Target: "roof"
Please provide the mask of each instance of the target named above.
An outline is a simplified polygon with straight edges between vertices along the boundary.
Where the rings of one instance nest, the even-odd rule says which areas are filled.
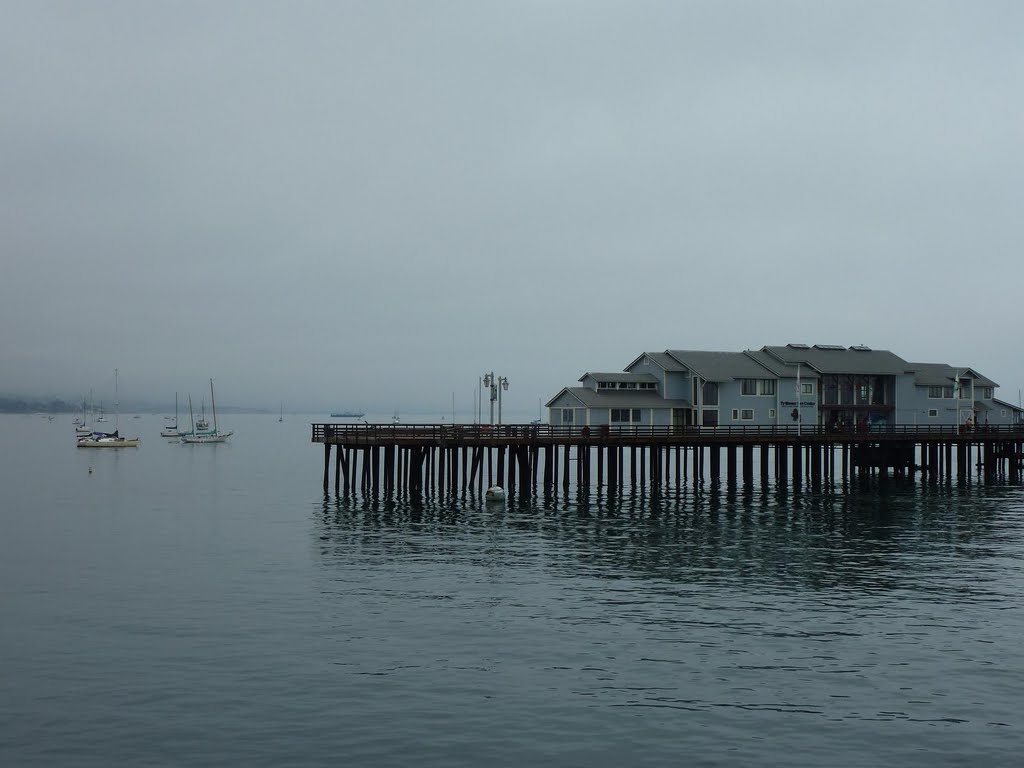
[[[588,377],[591,377],[598,381],[615,382],[633,382],[656,383],[660,380],[654,374],[640,373],[606,372],[586,372],[577,380],[582,381]]]
[[[999,387],[996,383],[979,373],[975,370],[967,366],[960,366],[955,369],[962,375],[970,373],[974,378],[976,386],[982,386]]]
[[[907,371],[915,374],[915,384],[919,386],[952,386],[956,372],[953,367],[943,363],[908,363]]]
[[[999,385],[966,366],[956,367],[941,363],[908,363],[907,371],[913,371],[915,375],[915,384],[919,386],[951,386],[955,379],[969,374],[974,380],[977,386],[997,387]]]
[[[814,346],[789,344],[785,346],[764,346],[762,350],[784,362],[792,364],[801,363],[809,366],[820,373],[833,374],[843,373],[850,374],[899,375],[910,369],[911,364],[888,350],[873,350],[861,345],[849,348],[842,348],[838,345],[818,345]]]
[[[748,350],[743,353],[766,368],[780,378],[795,378],[797,374],[797,365],[785,363],[781,361],[762,350]],[[809,377],[814,378],[815,374],[812,370]]]
[[[742,352],[697,351],[691,350],[668,350],[666,352],[704,380],[720,382],[746,378],[770,378],[773,372]]]
[[[665,352],[644,352],[626,366],[625,370],[632,368],[640,363],[644,357],[650,358],[650,360],[666,371],[681,371],[685,369],[680,363]]]
[[[548,408],[553,402],[566,393],[571,395],[587,408],[692,408],[692,404],[688,400],[676,399],[664,399],[657,392],[648,390],[612,390],[596,391],[583,387],[566,387],[547,403]]]

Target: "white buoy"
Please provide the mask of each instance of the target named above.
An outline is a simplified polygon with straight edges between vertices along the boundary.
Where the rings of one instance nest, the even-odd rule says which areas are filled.
[[[506,492],[501,486],[493,486],[486,489],[485,498],[488,502],[496,502],[505,501],[506,497]]]

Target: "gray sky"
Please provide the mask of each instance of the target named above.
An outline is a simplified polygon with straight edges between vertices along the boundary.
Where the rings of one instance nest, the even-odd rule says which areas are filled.
[[[913,360],[973,365],[1000,384],[999,396],[1016,403],[1024,375],[1020,346],[1024,231],[1024,4],[1017,2],[596,2],[383,2],[181,2],[0,0],[0,390],[69,395],[110,392],[116,366],[123,398],[173,402],[174,392],[202,394],[211,375],[224,404],[450,413],[453,391],[461,418],[469,418],[479,375],[491,370],[512,380],[504,408],[525,414],[586,371],[619,370],[642,351],[681,348],[736,350],[792,342],[871,345]]]

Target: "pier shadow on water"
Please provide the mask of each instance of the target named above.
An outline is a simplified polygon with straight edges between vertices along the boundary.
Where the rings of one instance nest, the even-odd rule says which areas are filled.
[[[956,555],[955,567],[999,552],[1003,533],[994,512],[1004,501],[1024,498],[1020,485],[966,482],[931,484],[891,478],[861,478],[847,484],[809,490],[787,485],[740,486],[704,485],[671,490],[569,493],[510,498],[506,503],[487,502],[471,492],[442,499],[413,493],[392,498],[325,495],[319,506],[319,526],[325,546],[363,536],[435,537],[456,540],[484,536],[539,541],[563,554],[558,569],[578,567],[603,578],[632,577],[693,584],[739,581],[800,588],[915,589],[923,594],[936,587],[947,593],[933,555],[937,548]],[[984,577],[958,588],[983,591]]]

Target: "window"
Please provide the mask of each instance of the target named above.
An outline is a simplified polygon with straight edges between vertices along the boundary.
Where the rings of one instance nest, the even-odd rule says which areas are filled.
[[[814,383],[801,383],[801,390],[802,394],[814,394]]]
[[[969,400],[973,399],[973,380],[965,378],[959,380],[960,392],[960,398]]]
[[[928,413],[927,411],[929,417],[937,417],[938,415],[938,410],[936,409],[928,409]]]
[[[774,419],[776,416],[776,409],[773,408],[769,409],[768,414],[769,419]]]
[[[742,409],[740,415],[741,420],[753,420],[754,416],[754,413],[753,409]]]
[[[561,411],[561,424],[574,424],[574,409],[570,408],[562,408]]]
[[[719,403],[719,387],[717,382],[710,382],[706,381],[703,386],[703,404],[706,406],[717,406]]]
[[[932,399],[948,399],[953,397],[953,386],[929,386],[929,390],[928,397]]]
[[[980,387],[980,397],[983,399],[993,399],[993,387]]]
[[[657,388],[657,384],[653,382],[643,382],[639,384],[639,388],[643,390],[654,390]]]
[[[598,381],[598,389],[613,389],[617,386],[612,382]]]
[[[641,409],[635,409],[622,408],[618,409],[611,409],[610,414],[610,422],[614,424],[620,424],[639,423],[641,420]]]
[[[718,412],[717,408],[712,410],[704,410],[702,413],[702,422],[704,426],[718,426]]]
[[[760,394],[764,396],[774,396],[776,393],[776,384],[775,380],[769,379],[760,380]]]
[[[1007,416],[1007,412],[1006,409],[1001,409],[1000,412],[1000,416],[1005,418]]]
[[[758,380],[754,379],[742,379],[742,395],[757,395],[758,389]]]

